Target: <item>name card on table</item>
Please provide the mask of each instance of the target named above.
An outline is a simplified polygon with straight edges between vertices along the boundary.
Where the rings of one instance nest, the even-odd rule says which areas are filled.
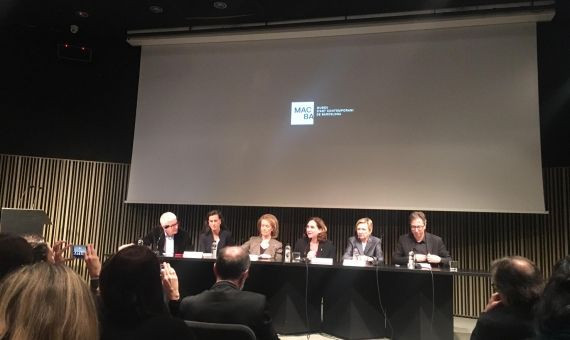
[[[203,255],[203,253],[202,252],[186,251],[183,253],[183,257],[186,258],[192,258],[201,259]]]
[[[331,258],[320,258],[316,257],[311,260],[311,264],[328,265],[332,265],[333,263],[333,259]]]
[[[344,259],[343,262],[343,266],[355,266],[362,267],[367,266],[367,264],[366,260],[360,260],[348,259]]]

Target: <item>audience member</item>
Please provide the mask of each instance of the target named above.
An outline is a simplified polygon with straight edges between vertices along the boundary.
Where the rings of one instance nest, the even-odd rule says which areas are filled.
[[[496,291],[492,294],[484,311],[479,318],[471,336],[471,340],[505,340],[530,339],[535,337],[533,308],[538,300],[542,291],[543,281],[540,271],[532,261],[520,256],[509,256],[494,261],[491,267],[492,285]]]
[[[130,246],[118,252],[105,263],[101,271],[99,288],[102,301],[101,324],[101,339],[182,339],[186,340],[192,338],[192,334],[183,321],[171,317],[164,300],[162,281],[168,281],[167,299],[179,300],[177,279],[173,269],[167,264],[161,264],[168,273],[161,275],[161,266],[155,254],[146,247],[142,246]]]
[[[415,263],[428,263],[432,265],[448,264],[451,258],[446,248],[444,243],[440,237],[430,233],[426,232],[427,223],[427,219],[424,213],[420,211],[410,213],[409,218],[410,232],[400,236],[395,250],[393,254],[393,264],[405,265],[408,261],[410,251],[413,251]]]
[[[71,269],[61,264],[53,264],[45,262],[40,262],[20,269],[7,276],[0,286],[0,339],[7,340],[26,340],[49,339],[74,340],[99,340],[97,317],[97,312],[92,295],[84,281]]]
[[[536,315],[538,330],[538,339],[543,340],[566,340],[570,339],[570,255],[559,261],[555,266],[552,274],[545,288],[542,296],[537,306]]]
[[[214,273],[216,277],[216,283],[208,290],[194,296],[184,298],[180,304],[179,315],[186,320],[218,323],[241,324],[251,327],[258,340],[271,339],[278,339],[273,327],[271,318],[268,311],[268,305],[265,296],[257,293],[242,291],[243,286],[248,276],[250,262],[248,254],[240,247],[226,247],[221,250],[214,266]]]
[[[32,263],[34,258],[33,250],[26,240],[19,236],[5,233],[0,233],[0,280],[6,275],[12,271],[18,269],[23,266]]]
[[[222,248],[235,244],[232,235],[232,234],[229,230],[225,228],[224,219],[221,212],[217,210],[213,210],[208,213],[206,219],[204,222],[204,227],[203,231],[199,236],[198,251],[207,253],[211,253],[213,241],[215,242],[218,255]]]

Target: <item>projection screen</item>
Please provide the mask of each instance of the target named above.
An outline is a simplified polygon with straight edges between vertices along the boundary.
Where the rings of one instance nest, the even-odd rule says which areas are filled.
[[[416,209],[449,211],[544,212],[540,148],[535,24],[512,24],[440,30],[414,31],[353,36],[222,43],[152,46],[142,47],[136,124],[127,202],[219,205],[385,209]]]

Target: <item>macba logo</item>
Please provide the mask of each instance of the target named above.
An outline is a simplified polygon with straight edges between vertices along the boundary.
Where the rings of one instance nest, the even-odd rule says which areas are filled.
[[[314,102],[291,102],[291,125],[314,125]]]

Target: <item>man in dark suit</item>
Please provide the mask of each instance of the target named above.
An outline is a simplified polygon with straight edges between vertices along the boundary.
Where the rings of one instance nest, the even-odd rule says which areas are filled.
[[[543,281],[542,275],[534,263],[527,259],[519,256],[510,256],[494,261],[491,267],[492,285],[496,291],[492,294],[484,311],[479,318],[471,336],[471,340],[510,340],[535,339],[534,307],[542,293]]]
[[[427,220],[423,212],[416,211],[411,213],[409,217],[410,232],[400,236],[395,250],[393,254],[393,264],[405,265],[408,261],[409,251],[413,251],[416,263],[428,263],[432,265],[439,265],[448,264],[451,258],[441,238],[433,234],[426,232]]]
[[[185,231],[179,228],[179,224],[176,215],[171,212],[164,212],[160,218],[160,227],[155,228],[142,239],[144,244],[158,250],[161,254],[163,253],[171,255],[182,253],[187,250],[192,250],[192,244],[188,232]]]
[[[259,340],[268,339],[272,340],[278,338],[273,327],[271,318],[268,312],[268,307],[265,295],[241,290],[248,276],[250,263],[249,256],[241,247],[232,246],[221,249],[214,266],[214,273],[216,277],[216,283],[208,290],[194,296],[184,298],[181,302],[179,308],[179,316],[186,320],[219,323],[242,324],[251,328]]]

